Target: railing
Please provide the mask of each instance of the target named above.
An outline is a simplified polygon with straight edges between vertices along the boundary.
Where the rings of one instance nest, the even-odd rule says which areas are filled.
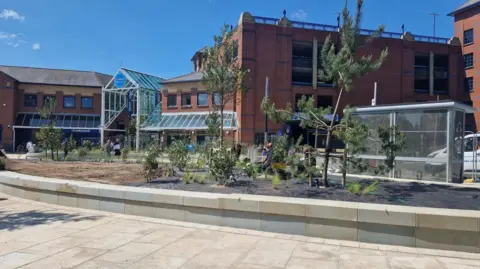
[[[337,25],[332,25],[312,23],[296,21],[289,21],[292,23],[292,27],[297,28],[316,30],[325,31],[335,32],[339,29]],[[425,42],[445,44],[448,44],[449,39],[448,38],[428,36],[418,35],[412,35],[416,41]],[[276,25],[279,19],[266,17],[254,16],[254,20],[256,23],[272,25]],[[380,36],[385,38],[389,38],[400,39],[403,33],[389,32],[383,32]],[[361,29],[359,34],[366,35],[372,35],[377,31],[366,29]]]

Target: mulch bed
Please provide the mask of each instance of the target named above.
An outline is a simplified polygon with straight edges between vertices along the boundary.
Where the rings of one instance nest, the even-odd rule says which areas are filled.
[[[273,189],[271,181],[263,180],[252,181],[245,178],[229,184],[225,187],[217,187],[214,182],[205,182],[205,184],[200,184],[193,182],[186,184],[178,177],[172,177],[157,179],[150,183],[132,183],[127,185],[133,186],[166,189],[229,194],[235,193],[289,197],[318,199],[357,202],[361,202],[385,204],[424,207],[477,210],[480,210],[480,189],[463,187],[453,187],[444,185],[386,181],[379,181],[378,189],[374,193],[367,195],[356,195],[351,193],[346,189],[341,187],[339,177],[334,176],[330,176],[329,181],[331,186],[328,188],[321,188],[311,187],[306,183],[300,181],[294,182],[282,182],[282,185],[277,189]],[[358,180],[366,184],[371,183],[371,180],[359,179],[352,178],[350,181]]]

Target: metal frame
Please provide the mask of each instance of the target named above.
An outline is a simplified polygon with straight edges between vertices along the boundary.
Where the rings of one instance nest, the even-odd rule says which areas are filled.
[[[162,113],[162,116],[173,116],[167,120],[164,125],[169,125],[170,121],[174,120],[174,116],[192,116],[191,118],[189,117],[183,122],[182,122],[181,126],[173,127],[166,127],[162,128],[158,127],[151,127],[145,126],[141,127],[141,131],[161,131],[176,130],[181,131],[183,130],[188,131],[203,130],[207,130],[209,127],[187,127],[194,120],[196,115],[207,115],[210,113],[204,111],[200,112],[189,112],[167,113]],[[237,130],[238,120],[236,112],[230,111],[224,111],[224,114],[231,114],[232,116],[232,126],[222,128],[225,130],[232,131]]]
[[[155,95],[158,91],[141,87],[129,74],[122,69],[119,69],[106,86],[102,88],[101,132],[101,140],[102,146],[104,139],[104,131],[110,130],[109,127],[115,120],[129,105],[133,108],[135,108],[131,115],[136,117],[136,150],[139,150],[140,146],[141,116],[148,116],[157,109],[154,105],[149,108],[148,104],[151,100],[155,103]],[[115,79],[120,72],[127,80],[123,88],[116,88],[114,84]],[[148,111],[144,110],[145,100],[147,100],[146,108]],[[128,98],[129,93],[131,98]]]
[[[452,151],[455,141],[455,124],[454,126],[456,112],[460,112],[463,113],[464,123],[465,125],[465,114],[472,113],[477,110],[471,107],[452,101],[448,101],[446,102],[440,102],[417,104],[410,104],[377,106],[357,108],[353,114],[361,115],[364,114],[382,114],[390,117],[390,127],[396,126],[398,112],[405,111],[411,111],[412,113],[426,111],[424,110],[444,109],[447,115],[446,120],[446,138],[447,158],[434,160],[439,163],[445,163],[446,167],[446,175],[445,182],[453,182],[453,176],[452,165],[455,163],[463,162],[463,147],[462,150],[462,160],[454,160]],[[389,177],[395,177],[396,173],[397,161],[414,162],[427,162],[432,160],[430,158],[422,157],[406,157],[396,156],[394,167],[390,173]],[[357,156],[358,158],[376,160],[385,160],[386,156],[380,155],[362,154]],[[464,129],[462,136],[463,138],[466,132]],[[474,145],[476,145],[476,139],[474,139]],[[477,158],[474,155],[474,163]],[[474,170],[477,170],[474,165]],[[475,133],[474,138],[477,137]]]

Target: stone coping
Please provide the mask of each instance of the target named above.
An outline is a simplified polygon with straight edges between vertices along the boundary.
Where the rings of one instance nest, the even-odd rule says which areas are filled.
[[[62,193],[72,195],[76,194],[111,199],[118,199],[138,202],[223,210],[240,211],[254,213],[325,219],[380,224],[455,230],[480,232],[480,211],[401,206],[382,204],[360,203],[314,199],[238,194],[222,194],[158,189],[112,185],[90,182],[47,178],[27,175],[11,172],[0,172],[0,184],[7,186],[17,186],[23,188]]]

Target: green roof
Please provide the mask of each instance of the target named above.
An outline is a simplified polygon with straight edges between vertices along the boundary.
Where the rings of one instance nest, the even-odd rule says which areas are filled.
[[[140,88],[148,89],[153,90],[157,90],[163,88],[163,83],[164,79],[159,77],[139,72],[131,70],[125,68],[121,68],[122,73],[123,72],[136,82]]]

